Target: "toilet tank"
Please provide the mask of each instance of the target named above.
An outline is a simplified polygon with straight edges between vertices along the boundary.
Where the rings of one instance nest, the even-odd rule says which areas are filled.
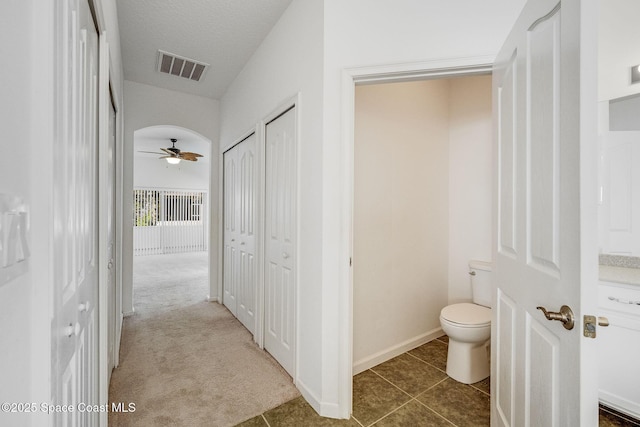
[[[471,260],[469,263],[469,272],[471,281],[473,300],[474,303],[488,307],[491,307],[493,287],[491,271],[492,271],[492,267],[491,263],[483,261]]]

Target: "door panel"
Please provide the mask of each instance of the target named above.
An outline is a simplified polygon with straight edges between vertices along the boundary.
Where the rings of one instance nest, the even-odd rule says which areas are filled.
[[[87,0],[67,0],[56,3],[56,55],[57,61],[55,78],[60,84],[56,92],[56,169],[53,182],[54,204],[53,218],[56,231],[54,238],[54,278],[52,332],[52,404],[97,404],[97,325],[94,320],[97,300],[98,273],[96,259],[97,247],[97,118],[98,36]],[[54,425],[93,425],[97,423],[97,414],[73,413],[57,413],[54,418]]]
[[[233,148],[238,150],[239,166],[239,222],[238,233],[239,271],[238,283],[239,287],[237,311],[237,317],[252,334],[255,332],[255,305],[257,285],[256,279],[255,248],[255,223],[256,189],[255,135],[252,135]]]
[[[223,301],[224,305],[236,316],[236,309],[237,263],[235,259],[236,252],[237,228],[237,178],[236,166],[237,160],[237,152],[232,149],[224,153],[224,193],[223,197],[224,203],[224,218],[223,222],[224,226],[224,240]]]
[[[257,286],[256,276],[255,247],[255,230],[256,184],[255,135],[253,134],[224,153],[224,246],[223,299],[224,303],[230,310],[253,335],[255,331],[255,306]]]
[[[295,165],[296,153],[295,122],[295,110],[291,109],[266,125],[266,186],[265,211],[267,216],[265,220],[265,299],[265,347],[290,375],[294,376],[295,299],[296,291],[295,257],[296,207],[296,172]]]
[[[595,123],[592,134],[587,118],[595,111],[595,75],[588,70],[595,58],[595,46],[583,40],[583,35],[595,30],[592,6],[576,0],[529,0],[496,60],[493,73],[496,156],[496,208],[494,264],[494,277],[497,288],[492,326],[492,426],[547,426],[596,425],[597,402],[588,400],[596,394],[584,384],[595,384],[584,362],[595,356],[584,352],[581,317],[583,310],[595,308],[595,297],[583,291],[596,286],[597,241],[588,226],[596,216],[595,187],[581,175],[581,170],[596,161],[590,144],[595,144]],[[561,322],[547,320],[538,306],[557,312],[563,304],[572,308],[576,323],[572,330],[565,329]],[[583,261],[593,256],[593,265]],[[583,414],[593,414],[593,420]]]

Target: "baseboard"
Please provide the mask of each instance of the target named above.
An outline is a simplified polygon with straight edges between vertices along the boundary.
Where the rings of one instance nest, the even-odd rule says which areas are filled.
[[[206,301],[211,302],[219,302],[219,298],[217,297],[211,297],[208,295],[206,299]]]
[[[627,399],[608,392],[607,391],[599,390],[599,399],[600,403],[613,409],[636,419],[640,419],[640,404],[636,402],[633,402]]]
[[[123,318],[129,317],[134,315],[135,314],[135,310],[134,310],[130,312],[123,312]]]
[[[318,398],[315,395],[302,381],[298,380],[295,384],[298,389],[303,397],[312,407],[318,414],[322,415],[322,404]]]
[[[353,367],[353,375],[356,375],[390,359],[444,335],[443,330],[439,327],[430,331],[383,350],[372,355],[354,362]]]
[[[302,396],[312,407],[318,414],[324,417],[333,418],[340,418],[339,404],[335,403],[331,403],[321,402],[314,393],[305,386],[303,382],[297,380],[296,385]]]

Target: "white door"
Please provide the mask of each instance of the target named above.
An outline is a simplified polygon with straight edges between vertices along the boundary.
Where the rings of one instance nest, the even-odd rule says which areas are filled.
[[[295,270],[296,240],[296,137],[295,108],[292,108],[266,125],[265,230],[265,331],[264,347],[285,369],[290,375],[294,376],[296,274]]]
[[[223,185],[223,201],[224,205],[223,234],[223,303],[231,312],[235,316],[237,311],[236,308],[237,278],[238,274],[237,269],[237,252],[236,243],[238,238],[237,209],[237,152],[232,149],[224,153],[223,168],[224,166]]]
[[[239,188],[237,202],[239,206],[237,210],[239,217],[237,232],[238,269],[237,306],[237,317],[246,328],[253,334],[255,330],[255,306],[257,285],[256,278],[255,235],[256,189],[256,158],[255,154],[256,140],[255,134],[253,134],[236,146],[238,159],[238,179],[237,184]]]
[[[229,309],[253,335],[255,328],[256,274],[255,239],[256,176],[255,134],[253,134],[224,153],[224,211],[223,292],[223,302]]]
[[[59,405],[98,404],[98,353],[96,308],[98,285],[97,250],[97,146],[98,136],[97,129],[98,37],[92,16],[86,0],[57,1],[56,50],[57,63],[55,73],[56,89],[56,130],[55,171],[53,189],[55,234],[53,243],[54,257],[54,276],[52,334],[52,404]],[[97,413],[75,412],[58,412],[54,416],[54,425],[67,426],[97,425]]]
[[[117,320],[116,299],[115,236],[115,190],[116,186],[115,163],[116,137],[116,113],[113,101],[110,102],[109,123],[108,171],[109,182],[108,183],[107,229],[108,259],[108,277],[107,281],[108,293],[108,371],[108,375],[110,380],[111,373],[115,366],[116,354],[116,330]]]
[[[597,281],[596,130],[596,82],[595,41],[597,16],[592,9],[595,2],[544,0],[529,0],[496,60],[493,76],[496,147],[496,220],[494,224],[494,256],[497,291],[492,334],[492,426],[597,426],[597,381],[595,376],[593,340],[582,337],[582,314],[594,314]],[[557,313],[563,305],[570,306],[575,317],[575,326],[568,331],[560,321],[547,320],[538,306]]]

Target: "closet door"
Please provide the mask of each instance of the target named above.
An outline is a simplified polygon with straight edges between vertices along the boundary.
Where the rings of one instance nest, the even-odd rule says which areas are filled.
[[[88,2],[84,0],[66,0],[56,2],[56,58],[55,80],[58,86],[55,97],[56,109],[55,174],[52,182],[54,206],[52,214],[56,229],[53,244],[54,270],[54,288],[52,292],[51,344],[52,348],[51,373],[52,401],[47,403],[77,407],[79,402],[91,405],[98,404],[98,337],[97,318],[98,286],[98,193],[98,155],[98,36]],[[98,414],[94,412],[60,412],[51,414],[51,426],[79,426],[98,425]]]
[[[223,284],[224,292],[223,299],[224,303],[229,309],[252,334],[255,330],[256,271],[255,254],[255,221],[256,187],[255,135],[252,135],[224,153],[224,261]]]
[[[237,170],[237,156],[238,150],[236,146],[224,153],[224,187],[223,189],[224,213],[223,225],[224,223],[223,274],[223,303],[231,312],[235,317],[237,312],[237,279],[238,275],[237,266],[238,213],[237,204],[238,197]]]
[[[265,246],[265,348],[285,369],[290,375],[294,377],[295,319],[296,273],[294,268],[296,249],[295,243],[296,221],[296,167],[295,110],[292,108],[266,125],[266,131]]]
[[[238,200],[237,255],[237,273],[237,317],[253,335],[255,328],[255,299],[257,285],[256,280],[255,241],[256,172],[255,152],[256,140],[255,133],[234,148],[238,150],[238,165],[237,172]]]

